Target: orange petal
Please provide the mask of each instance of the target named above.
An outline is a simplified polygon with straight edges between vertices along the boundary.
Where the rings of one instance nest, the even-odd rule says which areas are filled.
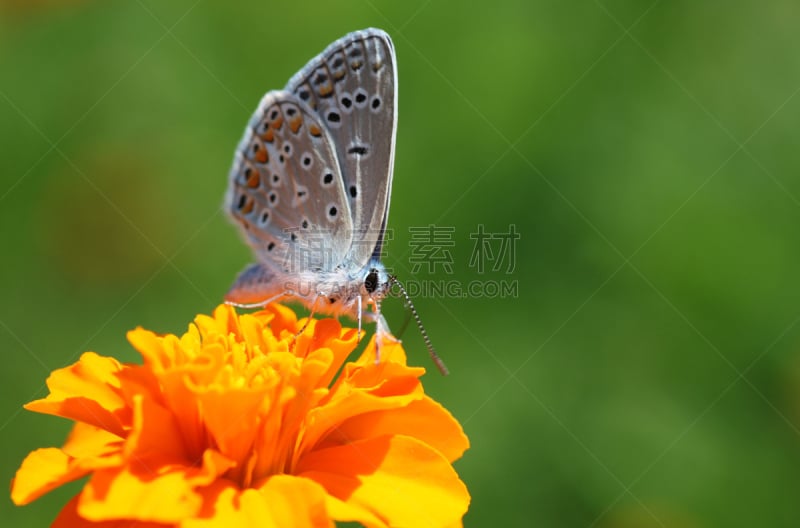
[[[351,374],[351,378],[340,377],[326,399],[318,406],[309,412],[302,442],[298,455],[309,449],[313,449],[317,442],[341,423],[358,415],[383,410],[401,408],[425,396],[422,387],[413,370],[398,364],[383,363],[379,365],[369,364],[362,367],[355,367],[355,374]],[[353,363],[345,365],[345,371],[353,370]],[[383,377],[379,371],[391,377]]]
[[[25,408],[32,411],[60,416],[77,421],[91,424],[120,436],[124,436],[124,425],[130,419],[126,403],[119,393],[119,380],[117,374],[125,368],[115,359],[101,356],[92,352],[85,352],[78,361],[69,367],[53,371],[46,381],[51,393],[45,398],[28,403]]]
[[[20,466],[12,483],[11,498],[17,505],[26,504],[55,488],[83,476],[96,469],[119,465],[122,460],[119,454],[122,440],[101,429],[78,423],[74,428],[63,449],[51,448],[38,449],[30,453]]]
[[[70,456],[76,458],[98,457],[118,454],[121,449],[123,444],[123,440],[117,436],[104,430],[88,424],[77,422],[73,427],[61,449]]]
[[[111,520],[123,518],[166,523],[173,523],[194,515],[201,507],[201,497],[195,493],[187,477],[187,472],[185,468],[173,466],[169,467],[155,460],[138,461],[126,467],[96,471],[83,489],[78,506],[78,512],[81,517],[95,521]]]
[[[298,322],[296,313],[289,307],[276,303],[272,303],[259,312],[252,314],[255,317],[259,318],[265,325],[268,324],[270,329],[275,337],[280,339],[284,331],[291,335],[296,334],[300,329]]]
[[[368,526],[377,526],[375,518],[390,526],[450,526],[458,522],[467,510],[470,498],[466,487],[442,454],[416,439],[403,436],[385,436],[313,452],[299,462],[296,474],[310,478],[321,484],[335,500],[329,500],[328,506],[335,520],[361,522]]]
[[[239,528],[331,528],[335,525],[327,513],[325,504],[326,496],[325,490],[318,484],[310,480],[287,475],[276,475],[269,479],[258,489],[252,488],[240,490],[229,482],[219,481],[204,491],[205,499],[203,510],[193,519],[187,520],[181,524],[182,528],[234,527]]]
[[[270,508],[276,526],[280,527],[317,528],[325,528],[334,526],[325,506],[326,494],[325,489],[317,483],[311,480],[289,475],[276,475],[267,480],[259,489]]]
[[[137,528],[168,528],[173,525],[146,522],[124,519],[110,521],[94,522],[85,519],[80,516],[77,511],[77,507],[79,499],[79,495],[75,495],[65,506],[61,511],[51,526],[51,528],[130,528],[134,526]]]
[[[187,466],[168,459],[158,457],[135,459],[125,467],[95,471],[80,496],[78,511],[82,517],[95,521],[112,520],[118,518],[167,523],[173,523],[193,516],[199,511],[203,501],[200,489],[210,485],[234,463],[213,450],[207,450],[203,456],[202,465]]]
[[[443,407],[426,395],[422,400],[412,401],[407,406],[394,409],[375,411],[358,415],[348,419],[336,426],[334,430],[321,440],[315,449],[326,448],[384,435],[400,434],[413,437],[440,451],[450,463],[458,459],[469,446],[469,441],[457,420]]]
[[[182,433],[178,427],[173,414],[153,399],[140,394],[133,397],[133,427],[125,442],[124,453],[127,457],[145,458],[153,454],[191,463],[182,441]]]
[[[379,363],[397,363],[403,365],[407,365],[407,357],[400,341],[393,338],[382,337],[380,344],[380,352]],[[373,336],[370,342],[356,362],[354,363],[362,366],[376,364],[376,346],[377,336]],[[425,369],[421,369],[423,373]]]
[[[135,329],[127,332],[127,338],[129,342],[142,356],[146,365],[157,374],[169,369],[175,361],[171,353],[170,355],[171,348],[164,345],[165,338],[141,327]]]
[[[381,358],[379,363],[375,363],[374,348],[374,339],[356,362],[346,364],[332,392],[338,390],[340,385],[355,387],[379,396],[385,396],[411,392],[420,385],[418,378],[425,374],[425,369],[420,367],[408,367],[405,362],[405,353],[398,343],[383,344],[381,348]]]
[[[206,429],[206,434],[211,442],[222,452],[234,460],[245,461],[254,448],[254,442],[256,438],[260,416],[258,410],[264,403],[269,393],[262,390],[255,390],[244,388],[230,390],[217,389],[196,394],[195,400],[202,413],[201,417]],[[239,471],[245,469],[240,467]]]
[[[72,458],[59,449],[55,448],[40,448],[30,453],[23,461],[12,482],[11,498],[16,505],[24,505],[36,499],[42,495],[63,484],[81,477],[90,472],[93,468],[79,464]]]

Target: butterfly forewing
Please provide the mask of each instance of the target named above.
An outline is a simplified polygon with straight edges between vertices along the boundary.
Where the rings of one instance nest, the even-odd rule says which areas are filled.
[[[382,237],[388,210],[392,178],[396,124],[397,87],[396,64],[392,41],[385,32],[374,28],[352,33],[333,43],[290,80],[286,88],[311,107],[328,130],[335,146],[342,170],[344,188],[352,211],[354,234],[348,257],[348,265],[365,267]]]
[[[242,228],[248,241],[255,251],[261,263],[279,273],[293,273],[309,270],[330,271],[344,260],[351,244],[353,229],[351,216],[335,147],[327,129],[312,110],[293,94],[283,91],[274,91],[266,94],[251,120],[239,145],[229,179],[226,209]],[[338,244],[330,244],[329,240],[336,240]]]

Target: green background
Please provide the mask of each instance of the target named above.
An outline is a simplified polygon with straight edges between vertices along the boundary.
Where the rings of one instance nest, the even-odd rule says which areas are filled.
[[[388,262],[403,280],[518,281],[517,297],[417,296],[416,305],[452,375],[442,379],[432,367],[418,332],[411,326],[403,337],[412,362],[429,367],[425,389],[456,414],[473,445],[456,467],[473,495],[466,526],[651,527],[753,526],[794,527],[800,523],[800,306],[799,299],[800,151],[797,147],[800,100],[800,6],[793,0],[721,2],[631,0],[444,2],[438,0],[321,2],[108,1],[0,2],[0,293],[0,347],[6,365],[0,371],[1,480],[8,482],[27,451],[62,444],[69,423],[20,410],[23,403],[44,395],[47,372],[72,363],[84,349],[136,362],[123,335],[138,324],[160,332],[181,332],[196,313],[210,312],[251,255],[220,209],[233,150],[262,93],[279,86],[332,40],[363,26],[384,27],[396,42],[400,82],[400,111]],[[452,226],[452,273],[412,273],[409,226]],[[478,224],[491,233],[520,232],[513,268],[479,274],[469,263]],[[72,485],[21,509],[1,499],[0,515],[9,526],[45,526],[78,488]],[[386,311],[395,328],[405,319],[400,301],[386,301]]]

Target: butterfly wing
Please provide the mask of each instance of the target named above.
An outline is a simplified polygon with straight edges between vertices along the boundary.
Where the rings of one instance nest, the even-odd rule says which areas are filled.
[[[231,288],[225,296],[225,301],[239,305],[247,305],[263,303],[268,300],[276,300],[285,290],[283,283],[276,274],[276,270],[270,268],[262,264],[251,264],[241,272]]]
[[[262,265],[277,274],[333,269],[344,260],[352,241],[352,219],[333,140],[317,115],[293,94],[283,91],[274,91],[266,94],[251,119],[236,152],[226,196],[225,209],[239,227]],[[246,272],[242,275],[247,280],[252,280],[253,275]]]
[[[342,169],[344,185],[352,214],[354,234],[347,262],[357,267],[364,267],[375,252],[379,252],[388,212],[391,189],[396,131],[397,99],[397,82],[396,63],[393,43],[386,33],[376,28],[351,33],[333,43],[292,78],[286,88],[313,109],[327,128],[335,146]]]

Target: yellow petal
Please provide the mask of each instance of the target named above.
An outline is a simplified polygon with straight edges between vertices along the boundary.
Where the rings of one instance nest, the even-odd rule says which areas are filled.
[[[423,388],[418,378],[425,369],[412,368],[400,363],[385,363],[376,364],[372,361],[360,361],[356,363],[348,363],[325,399],[315,408],[309,412],[306,428],[298,454],[314,448],[315,444],[346,420],[362,414],[383,410],[401,408],[424,397]]]
[[[125,467],[96,471],[84,488],[79,500],[78,512],[81,517],[95,521],[111,520],[123,518],[166,523],[177,522],[184,518],[193,516],[201,507],[201,498],[195,491],[188,474],[192,469],[175,465],[169,465],[157,459],[137,461]]]
[[[258,489],[252,488],[240,490],[229,482],[219,481],[204,491],[205,497],[204,506],[195,519],[188,519],[181,524],[182,528],[330,528],[335,526],[327,513],[325,503],[326,497],[325,490],[318,484],[310,480],[286,475],[278,475],[269,479]]]
[[[104,430],[88,424],[77,422],[73,427],[62,449],[67,454],[72,457],[77,458],[98,457],[118,454],[124,441],[119,437]]]
[[[220,451],[235,460],[246,460],[255,447],[254,442],[258,433],[258,426],[260,419],[258,409],[263,404],[268,393],[247,389],[236,389],[216,390],[199,393],[194,397],[201,411],[201,416],[206,429],[206,435]]]
[[[415,438],[402,436],[385,436],[313,452],[299,462],[296,474],[310,478],[321,484],[335,500],[329,501],[330,511],[336,520],[361,522],[374,527],[376,518],[390,526],[439,527],[450,526],[460,521],[467,510],[470,498],[466,488],[443,455]],[[346,502],[348,507],[342,507],[341,502]]]
[[[119,380],[117,375],[124,367],[115,359],[100,356],[92,352],[85,352],[78,361],[69,367],[53,371],[46,381],[51,393],[45,398],[28,403],[25,408],[32,411],[60,416],[80,422],[91,424],[120,436],[124,436],[124,424],[130,419],[126,403],[119,393]]]
[[[61,485],[81,477],[88,473],[94,468],[75,463],[75,459],[69,456],[59,449],[55,448],[40,448],[30,453],[23,461],[12,482],[11,497],[13,502],[18,505],[24,505],[36,499],[42,495]]]
[[[357,415],[345,420],[337,426],[317,445],[316,449],[324,448],[389,434],[400,434],[414,437],[439,451],[451,462],[458,459],[469,446],[469,441],[457,420],[443,407],[426,395],[422,400],[411,401],[408,405],[399,408],[375,411]]]
[[[78,511],[81,517],[95,521],[111,520],[120,518],[167,523],[173,523],[195,515],[199,511],[203,501],[201,490],[219,479],[234,463],[214,450],[208,450],[203,455],[202,462],[192,465],[162,457],[134,458],[127,466],[96,471],[84,488],[79,500]]]
[[[325,507],[326,491],[322,486],[311,480],[289,475],[277,475],[270,478],[259,489],[270,508],[276,526],[281,527],[314,528],[326,528],[335,526]]]
[[[80,516],[77,511],[77,507],[79,499],[79,495],[75,495],[65,506],[61,511],[51,526],[51,528],[131,528],[135,526],[135,528],[168,528],[172,525],[157,523],[144,522],[136,520],[122,519],[109,521],[93,522],[85,519]]]
[[[55,488],[83,476],[96,469],[117,466],[122,460],[119,454],[121,439],[103,430],[79,423],[75,427],[63,449],[51,448],[38,449],[30,453],[20,466],[12,483],[11,498],[17,505],[26,504]]]
[[[133,398],[133,423],[131,431],[125,441],[123,453],[128,458],[135,457],[140,459],[155,454],[162,457],[173,458],[177,460],[184,460],[191,463],[185,450],[180,429],[178,427],[173,414],[154,399],[136,394]]]

